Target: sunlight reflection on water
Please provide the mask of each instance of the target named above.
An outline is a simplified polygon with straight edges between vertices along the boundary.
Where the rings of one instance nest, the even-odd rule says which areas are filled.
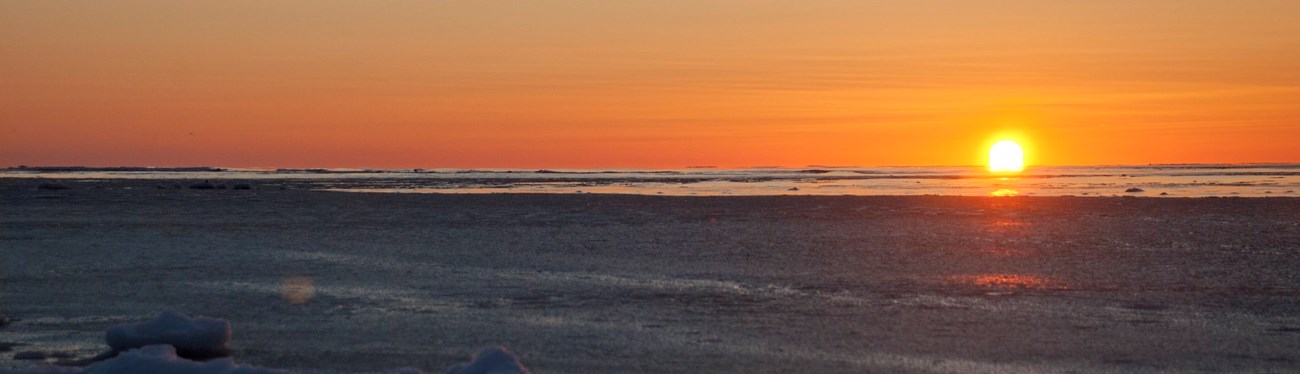
[[[992,196],[1005,197],[1016,196],[1018,193],[1018,191],[1010,189],[999,189],[990,193]]]
[[[996,273],[990,273],[986,274],[972,274],[951,276],[948,280],[952,283],[998,289],[1064,289],[1067,288],[1056,282],[1049,281],[1045,278],[1038,276],[1026,274]]]

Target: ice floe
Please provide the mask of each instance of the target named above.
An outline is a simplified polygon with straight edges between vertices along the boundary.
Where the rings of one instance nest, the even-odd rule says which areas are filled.
[[[107,329],[106,342],[115,353],[152,345],[164,344],[173,346],[181,358],[204,359],[228,356],[230,352],[228,345],[232,337],[230,321],[220,319],[203,317],[191,318],[175,311],[164,311],[155,319],[141,323],[115,325]]]

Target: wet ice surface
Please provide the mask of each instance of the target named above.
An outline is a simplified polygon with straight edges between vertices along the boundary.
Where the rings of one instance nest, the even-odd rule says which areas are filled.
[[[23,344],[0,353],[0,367],[28,367],[40,361],[11,360],[15,352],[68,352],[84,358],[101,352],[107,326],[150,319],[165,309],[231,320],[237,363],[310,372],[378,372],[406,366],[439,372],[490,345],[508,345],[533,372],[981,372],[1291,370],[1300,364],[1300,199],[990,198],[934,197],[679,197],[575,195],[464,195],[364,194],[274,189],[230,190],[153,189],[155,181],[96,182],[56,191],[38,191],[33,180],[9,179],[0,182],[0,311],[19,320],[0,330],[3,343]]]

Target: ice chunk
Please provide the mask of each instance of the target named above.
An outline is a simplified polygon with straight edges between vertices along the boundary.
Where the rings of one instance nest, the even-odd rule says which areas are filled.
[[[529,374],[528,370],[522,366],[515,355],[502,347],[489,347],[477,353],[469,363],[456,365],[446,370],[444,374]],[[425,374],[425,372],[414,368],[401,368],[389,373],[392,374]]]
[[[238,364],[228,357],[203,361],[195,361],[230,355],[228,345],[232,337],[230,321],[204,317],[191,318],[174,311],[165,311],[156,318],[146,322],[113,326],[106,332],[106,341],[113,350],[84,362],[96,362],[86,368],[47,366],[17,372],[27,374],[148,374],[185,373],[208,374],[285,374],[293,372]],[[515,355],[502,347],[490,347],[478,352],[470,362],[454,366],[446,370],[445,374],[529,374]],[[394,374],[425,374],[420,369],[403,368],[390,372]]]
[[[204,362],[192,361],[179,357],[175,348],[169,345],[150,345],[138,349],[134,349],[121,353],[117,357],[97,363],[85,368],[74,368],[50,366],[35,369],[29,372],[33,374],[160,374],[177,373],[200,374],[286,374],[291,372],[280,370],[263,368],[247,365],[239,365],[229,358],[216,359]]]
[[[522,366],[517,357],[503,347],[490,347],[478,352],[469,363],[454,366],[446,371],[447,374],[529,374],[528,370]]]
[[[180,357],[195,359],[205,359],[228,356],[230,352],[228,345],[232,337],[230,321],[204,317],[190,318],[178,312],[169,310],[162,313],[153,320],[141,323],[116,325],[107,330],[106,341],[113,351],[119,352],[151,345],[164,344],[173,346]]]

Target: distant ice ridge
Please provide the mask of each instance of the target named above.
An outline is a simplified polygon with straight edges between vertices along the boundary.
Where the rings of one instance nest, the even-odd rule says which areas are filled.
[[[679,196],[748,196],[810,195],[901,196],[928,195],[974,196],[1122,196],[1128,188],[1140,188],[1151,197],[1300,197],[1300,164],[1175,164],[1169,165],[1035,166],[1014,175],[994,174],[979,166],[843,167],[810,165],[805,168],[760,167],[736,169],[714,168],[654,169],[547,169],[537,170],[483,169],[305,169],[32,167],[0,168],[0,178],[34,179],[31,187],[47,192],[66,189],[80,191],[92,185],[96,188],[138,188],[143,185],[131,186],[126,180],[156,180],[149,187],[174,184],[178,181],[218,180],[217,186],[239,182],[251,187],[250,180],[269,187],[349,192],[464,194],[531,193],[582,194],[629,194]]]
[[[191,318],[175,311],[164,311],[156,318],[147,322],[123,324],[110,327],[106,333],[106,341],[112,350],[93,359],[94,363],[86,367],[45,366],[18,372],[32,374],[159,374],[182,373],[205,374],[286,374],[292,371],[237,364],[228,356],[231,352],[229,345],[233,334],[228,320],[204,317]],[[453,366],[445,374],[529,374],[528,370],[520,363],[515,355],[502,347],[489,347],[476,354],[470,362]],[[394,374],[425,374],[417,368],[401,368],[390,372]]]

